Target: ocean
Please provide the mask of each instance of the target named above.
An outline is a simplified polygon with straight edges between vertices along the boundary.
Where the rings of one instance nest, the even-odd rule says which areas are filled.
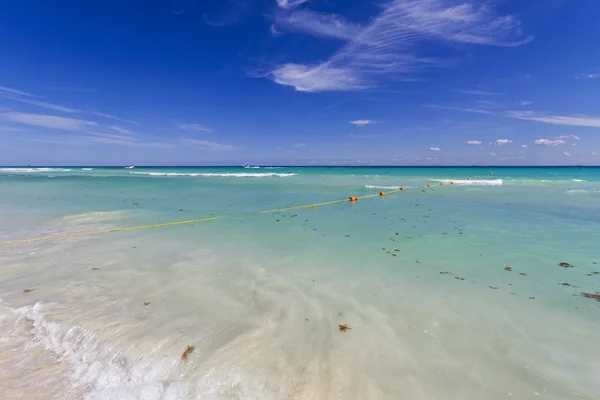
[[[137,167],[133,169],[93,167],[23,168],[3,167],[0,176],[0,399],[437,399],[600,399],[600,302],[594,298],[600,287],[600,168],[524,168],[266,167],[245,169],[241,167]],[[147,225],[206,219],[202,221],[153,227]],[[13,242],[55,236],[67,236],[50,240]],[[260,211],[307,206],[266,213]]]

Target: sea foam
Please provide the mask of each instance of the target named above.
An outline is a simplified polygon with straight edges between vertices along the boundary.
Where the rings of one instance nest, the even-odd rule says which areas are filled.
[[[441,179],[429,179],[432,181],[443,183],[449,183],[453,182],[454,185],[459,185],[482,186],[499,186],[503,185],[503,179],[487,180],[475,180],[477,179],[469,180],[463,180]]]
[[[180,176],[197,177],[246,177],[253,178],[276,177],[288,177],[296,175],[295,173],[186,173],[164,172],[131,172],[131,174],[153,176],[163,176],[176,177]]]
[[[71,171],[71,169],[65,168],[48,168],[45,167],[41,168],[0,168],[0,173],[2,172],[13,173],[22,173],[43,172],[66,172]]]

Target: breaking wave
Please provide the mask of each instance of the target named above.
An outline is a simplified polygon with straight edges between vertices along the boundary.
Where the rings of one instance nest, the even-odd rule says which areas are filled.
[[[453,182],[454,185],[459,185],[480,186],[499,186],[503,185],[503,179],[487,180],[462,180],[440,179],[429,179],[432,181],[443,183],[449,183]]]
[[[43,167],[45,168],[0,168],[0,173],[2,172],[13,173],[22,173],[43,172],[66,172],[71,171],[71,169],[65,168],[47,168]]]
[[[276,177],[288,177],[296,175],[295,173],[187,173],[165,172],[131,172],[131,174],[153,176],[164,176],[175,177],[179,176],[198,177],[244,177],[253,178]]]

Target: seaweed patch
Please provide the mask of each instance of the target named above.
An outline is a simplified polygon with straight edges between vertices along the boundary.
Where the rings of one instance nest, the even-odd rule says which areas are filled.
[[[195,346],[191,345],[193,346],[188,345],[186,349],[183,353],[181,357],[182,360],[187,360],[189,355],[195,350]]]

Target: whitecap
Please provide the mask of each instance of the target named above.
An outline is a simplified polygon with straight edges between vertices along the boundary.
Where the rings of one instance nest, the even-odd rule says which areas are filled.
[[[400,186],[388,186],[370,185],[365,185],[365,188],[370,189],[381,189],[392,190],[396,190],[400,189]]]
[[[295,173],[187,173],[165,172],[131,172],[129,173],[138,175],[159,176],[164,176],[175,177],[179,176],[198,177],[246,177],[253,178],[276,177],[288,177],[296,175]]]
[[[30,168],[19,167],[15,168],[0,168],[0,172],[17,173],[21,173],[44,172],[66,172],[71,171],[71,169],[65,168],[45,168],[47,167],[39,168]]]
[[[429,179],[432,181],[443,183],[449,183],[453,182],[455,186],[456,185],[484,186],[498,186],[503,185],[503,179],[487,180],[475,180],[477,179],[469,180],[462,180],[440,179]]]

